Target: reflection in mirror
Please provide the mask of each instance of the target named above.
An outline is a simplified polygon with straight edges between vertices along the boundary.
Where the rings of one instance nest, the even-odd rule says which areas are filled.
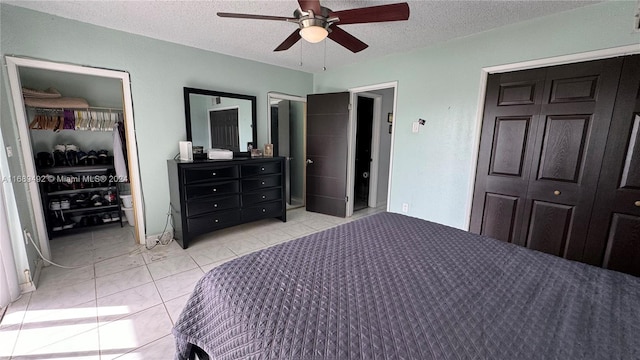
[[[273,144],[274,156],[281,156],[285,157],[286,174],[285,178],[286,186],[286,192],[285,196],[288,208],[292,208],[304,206],[305,184],[306,135],[305,131],[306,117],[306,98],[274,93],[268,93],[269,105],[269,141]]]
[[[205,149],[215,148],[231,150],[235,152],[243,152],[248,151],[248,144],[256,145],[256,96],[245,95],[190,88],[184,87],[184,93],[187,140],[192,142],[194,146],[201,146]]]

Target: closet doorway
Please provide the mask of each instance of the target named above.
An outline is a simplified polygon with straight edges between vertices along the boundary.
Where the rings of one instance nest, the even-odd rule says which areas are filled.
[[[270,92],[268,96],[269,109],[268,114],[269,118],[268,125],[269,143],[273,144],[273,155],[285,157],[286,177],[285,175],[286,189],[285,197],[288,210],[305,206],[305,186],[306,168],[305,164],[306,154],[306,98]]]
[[[39,174],[38,169],[55,162],[57,156],[59,166],[63,161],[66,167],[78,169],[80,165],[87,166],[83,171],[93,166],[98,167],[114,163],[114,130],[118,119],[122,120],[123,126],[121,141],[125,156],[118,159],[125,163],[124,174],[103,174],[115,182],[129,182],[112,188],[113,183],[95,185],[91,177],[81,178],[75,185],[84,187],[81,191],[75,189],[52,189],[53,193],[66,198],[75,195],[94,197],[94,201],[109,201],[104,207],[93,204],[100,213],[100,220],[97,214],[90,216],[92,224],[106,223],[106,214],[111,221],[119,216],[118,222],[124,219],[124,214],[119,212],[120,200],[113,199],[119,190],[130,191],[133,209],[131,214],[135,238],[139,244],[144,240],[144,221],[138,160],[133,118],[133,112],[129,76],[126,72],[13,57],[6,57],[17,126],[21,139],[28,139],[20,144],[27,178],[35,178]],[[45,257],[51,258],[49,242],[52,232],[51,209],[65,206],[49,198],[39,183],[31,182],[27,184],[31,195],[31,206],[41,249]],[[23,87],[44,90],[52,87],[66,97],[82,97],[88,104],[86,109],[76,109],[76,113],[65,107],[27,106],[23,94]],[[47,119],[55,119],[55,111],[60,112],[58,125],[49,126]],[[80,124],[83,114],[89,113],[91,121]],[[98,186],[95,191],[84,188],[89,182],[91,187]],[[66,218],[68,231],[72,221]],[[53,89],[43,92],[56,93]],[[82,160],[81,153],[88,156]],[[99,192],[102,200],[96,197]],[[123,226],[129,226],[125,220]],[[45,114],[46,110],[53,114]],[[60,145],[65,146],[64,152]],[[41,157],[35,157],[41,152]],[[50,159],[46,154],[51,153]]]

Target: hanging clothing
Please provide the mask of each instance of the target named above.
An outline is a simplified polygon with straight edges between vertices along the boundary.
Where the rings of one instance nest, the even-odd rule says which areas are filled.
[[[113,144],[114,166],[117,178],[121,181],[128,182],[128,172],[124,154],[123,149],[123,143],[120,136],[120,128],[122,127],[122,123],[118,122],[116,126],[118,129],[118,131],[113,131]]]

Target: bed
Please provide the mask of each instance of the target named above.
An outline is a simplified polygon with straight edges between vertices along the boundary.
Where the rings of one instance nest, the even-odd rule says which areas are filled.
[[[214,268],[199,281],[173,329],[176,342],[176,359],[200,358],[223,359],[584,359],[640,359],[640,278],[563,259],[445,226],[399,214],[380,213],[247,255]]]

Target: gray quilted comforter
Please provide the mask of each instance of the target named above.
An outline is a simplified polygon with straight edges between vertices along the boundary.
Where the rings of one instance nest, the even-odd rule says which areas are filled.
[[[381,213],[244,256],[213,269],[200,280],[173,330],[177,345],[176,359],[187,359],[192,343],[205,350],[212,359],[581,359],[640,359],[640,278],[566,260],[426,221],[397,214]]]

